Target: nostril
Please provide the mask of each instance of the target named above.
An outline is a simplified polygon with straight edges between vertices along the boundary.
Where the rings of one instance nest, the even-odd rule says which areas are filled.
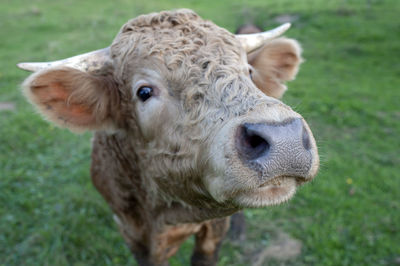
[[[239,128],[237,137],[236,146],[241,156],[248,160],[256,159],[266,154],[270,150],[270,145],[268,141],[256,132],[250,128],[249,124],[244,124]]]
[[[257,135],[248,134],[247,139],[246,139],[249,145],[253,149],[266,148],[264,147],[269,146],[269,144],[261,137]]]
[[[306,129],[303,126],[302,141],[303,146],[306,150],[310,150],[311,147],[309,135]]]

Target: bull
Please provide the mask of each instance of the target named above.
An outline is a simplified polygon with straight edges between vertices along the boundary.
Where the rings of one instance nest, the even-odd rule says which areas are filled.
[[[20,68],[34,72],[23,84],[23,93],[45,118],[58,126],[67,128],[74,132],[93,131],[91,177],[94,185],[111,207],[116,222],[128,246],[140,265],[167,265],[169,257],[175,254],[183,241],[191,235],[195,234],[195,246],[191,259],[192,265],[216,265],[219,247],[229,227],[229,216],[242,209],[269,206],[287,201],[294,195],[297,187],[314,178],[319,166],[319,157],[313,136],[304,118],[278,99],[286,89],[284,82],[294,78],[301,62],[301,48],[295,40],[277,37],[288,28],[287,24],[268,32],[248,35],[234,35],[199,16],[191,10],[182,9],[139,16],[123,25],[110,47],[59,61],[40,63],[19,63]]]

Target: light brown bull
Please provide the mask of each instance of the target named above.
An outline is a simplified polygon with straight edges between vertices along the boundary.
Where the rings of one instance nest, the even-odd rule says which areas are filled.
[[[314,139],[308,126],[302,117],[280,101],[269,96],[280,96],[284,89],[283,82],[294,78],[300,62],[300,48],[296,41],[284,38],[270,39],[286,30],[287,25],[262,35],[236,36],[208,21],[202,19],[189,9],[140,16],[127,22],[121,29],[109,48],[64,60],[47,63],[21,63],[20,67],[35,72],[23,84],[25,94],[45,118],[58,125],[75,131],[94,130],[91,174],[93,183],[112,208],[121,232],[140,265],[167,265],[167,259],[177,251],[181,243],[192,234],[197,235],[192,261],[192,265],[215,265],[219,247],[228,227],[228,216],[245,207],[261,207],[281,203],[291,198],[299,185],[310,180],[316,175],[319,159]],[[248,64],[247,53],[253,51],[252,66]]]

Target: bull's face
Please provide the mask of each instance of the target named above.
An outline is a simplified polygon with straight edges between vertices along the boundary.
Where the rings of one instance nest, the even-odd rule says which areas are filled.
[[[282,82],[293,78],[300,62],[300,49],[296,42],[288,39],[278,39],[269,42],[252,54],[251,66],[248,62],[246,51],[254,50],[254,44],[249,44],[211,23],[203,20],[190,11],[181,10],[138,17],[124,25],[110,48],[84,56],[76,62],[70,59],[50,64],[28,78],[24,85],[27,96],[50,121],[73,130],[103,130],[127,141],[135,154],[137,171],[154,197],[166,200],[178,200],[199,206],[228,207],[232,208],[265,206],[279,203],[288,199],[293,195],[298,185],[310,180],[316,175],[319,162],[315,141],[308,126],[302,117],[278,100],[269,96],[280,96],[285,88]]]

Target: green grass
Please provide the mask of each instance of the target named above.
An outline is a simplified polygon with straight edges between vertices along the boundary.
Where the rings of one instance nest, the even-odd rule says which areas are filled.
[[[129,19],[143,13],[182,7],[192,8],[201,15],[232,31],[241,23],[252,19],[263,27],[278,25],[273,19],[280,14],[290,14],[298,17],[288,35],[299,40],[303,45],[306,61],[302,66],[298,78],[289,84],[289,90],[283,100],[302,114],[310,124],[318,143],[322,160],[320,173],[315,181],[301,189],[293,200],[282,206],[246,211],[249,232],[247,243],[240,245],[227,241],[223,247],[219,265],[247,265],[259,250],[271,244],[277,231],[282,231],[303,242],[302,252],[297,258],[287,261],[269,261],[273,265],[391,265],[399,262],[400,252],[400,57],[400,2],[396,0],[311,0],[295,1],[283,0],[234,1],[230,0],[208,1],[167,0],[161,4],[153,0],[85,1],[3,0],[0,4],[0,102],[13,102],[17,108],[13,111],[0,111],[0,265],[123,265],[135,263],[112,221],[110,209],[91,185],[89,174],[91,133],[77,135],[53,127],[39,117],[21,95],[19,85],[28,74],[15,68],[16,62],[53,60],[108,46],[123,23]],[[183,245],[177,256],[170,260],[172,265],[188,265],[193,239]]]

